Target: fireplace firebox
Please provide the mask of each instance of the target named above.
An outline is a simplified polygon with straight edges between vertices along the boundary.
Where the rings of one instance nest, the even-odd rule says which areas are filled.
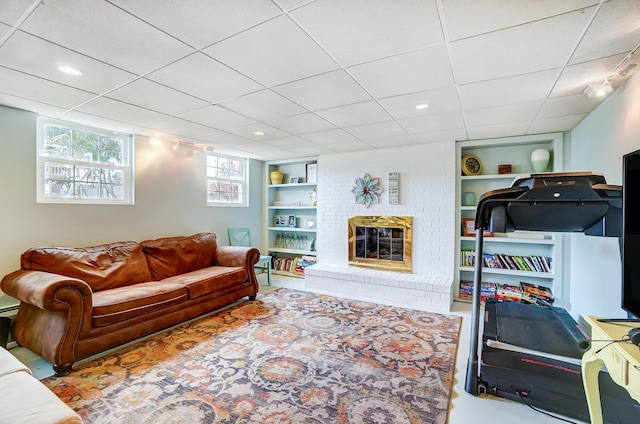
[[[401,272],[412,272],[411,260],[412,232],[412,217],[402,216],[351,216],[349,220],[349,265],[368,267]]]

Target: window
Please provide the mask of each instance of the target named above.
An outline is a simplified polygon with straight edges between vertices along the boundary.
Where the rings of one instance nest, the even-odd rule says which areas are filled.
[[[248,178],[247,161],[246,159],[220,155],[212,152],[208,152],[206,165],[207,169],[207,205],[214,206],[248,206]]]
[[[42,203],[118,204],[133,204],[133,180],[132,149],[133,139],[132,135],[119,133],[45,118],[40,118],[39,123],[39,133],[37,139],[37,202]]]

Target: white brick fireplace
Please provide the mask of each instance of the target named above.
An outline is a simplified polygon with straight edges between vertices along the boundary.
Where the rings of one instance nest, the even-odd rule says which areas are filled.
[[[453,300],[455,217],[455,146],[453,141],[413,146],[348,153],[321,155],[318,162],[318,264],[308,268],[305,275],[305,286],[313,291],[387,304],[427,310],[449,310]],[[412,273],[384,271],[348,266],[348,217],[355,215],[392,216],[413,216]],[[355,203],[351,190],[356,179],[366,174],[379,178],[384,190],[380,201],[367,208]],[[388,194],[388,175],[393,172],[399,173],[399,204],[390,206]]]

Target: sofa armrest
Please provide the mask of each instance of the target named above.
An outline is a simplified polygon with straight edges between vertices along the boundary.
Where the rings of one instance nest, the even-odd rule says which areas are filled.
[[[92,306],[92,291],[89,285],[81,280],[43,271],[19,270],[5,276],[0,283],[0,287],[4,293],[21,301],[45,310],[52,310],[65,311],[69,309],[75,309],[75,305],[90,313]]]
[[[214,261],[214,265],[229,266],[244,267],[249,270],[253,268],[260,258],[260,253],[258,249],[253,247],[229,246],[217,246]]]

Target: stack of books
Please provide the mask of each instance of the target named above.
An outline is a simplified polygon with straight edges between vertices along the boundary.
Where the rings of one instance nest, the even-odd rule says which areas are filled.
[[[488,298],[494,298],[500,301],[512,301],[524,303],[532,303],[544,305],[552,305],[555,299],[551,290],[547,287],[526,282],[522,282],[518,285],[505,284],[488,282],[482,282],[481,289],[481,301],[484,302]],[[473,296],[473,282],[466,280],[460,281],[459,298],[471,300]]]
[[[510,255],[498,253],[485,253],[483,256],[483,266],[489,268],[496,268],[537,272],[552,272],[552,258],[538,255],[520,256],[522,255]],[[461,250],[461,266],[475,266],[475,250]]]

